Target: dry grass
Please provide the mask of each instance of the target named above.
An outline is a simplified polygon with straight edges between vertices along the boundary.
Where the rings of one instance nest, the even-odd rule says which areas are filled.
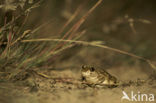
[[[0,44],[1,46],[1,51],[0,64],[1,62],[0,68],[1,74],[5,76],[3,77],[6,79],[14,78],[17,75],[22,73],[28,70],[29,69],[40,66],[40,65],[44,65],[44,62],[49,60],[50,59],[55,55],[62,52],[63,51],[76,45],[91,46],[98,47],[106,49],[126,55],[142,60],[146,62],[155,70],[156,70],[156,68],[154,64],[149,60],[131,53],[114,48],[104,45],[103,46],[103,41],[95,41],[89,42],[78,40],[85,32],[86,30],[79,31],[79,29],[84,22],[85,22],[87,18],[102,2],[102,0],[98,0],[96,4],[95,4],[66,32],[65,33],[61,39],[56,39],[50,38],[52,39],[46,38],[35,39],[30,39],[28,38],[35,37],[35,33],[43,27],[47,25],[50,21],[40,26],[33,30],[26,30],[22,31],[22,29],[25,25],[27,18],[29,14],[32,10],[40,5],[41,1],[37,2],[33,4],[23,12],[19,15],[15,17],[10,21],[6,23],[2,26],[0,30],[1,40]],[[85,3],[81,5],[80,5],[69,19],[60,30],[58,34],[61,35],[63,32],[75,18],[78,15]],[[21,26],[15,31],[11,30],[15,27],[15,24],[22,15],[25,15],[25,17],[21,24]],[[136,33],[136,31],[134,28],[134,20],[130,18],[127,17],[127,19],[131,28],[134,33]],[[5,30],[7,30],[7,35],[3,35]],[[7,37],[7,40],[3,39]],[[141,20],[144,21],[146,20]]]
[[[60,52],[73,46],[73,44],[71,43],[67,43],[66,41],[62,42],[63,41],[56,41],[59,43],[56,43],[50,44],[46,42],[40,43],[31,43],[33,42],[21,43],[23,42],[25,38],[29,38],[34,37],[36,31],[40,30],[43,27],[48,23],[46,23],[38,27],[34,30],[24,30],[23,32],[23,27],[24,27],[27,20],[29,14],[32,10],[33,9],[37,7],[41,4],[42,0],[38,2],[34,2],[33,4],[18,15],[14,17],[12,17],[12,20],[7,22],[0,28],[1,40],[0,44],[1,46],[1,51],[0,64],[1,62],[0,69],[1,73],[6,80],[9,79],[15,78],[16,76],[21,74],[25,72],[29,69],[33,67],[37,67],[37,66],[41,65],[50,58]],[[92,6],[92,8],[88,10],[88,12],[77,21],[64,35],[61,39],[73,40],[74,41],[80,38],[85,32],[85,30],[79,31],[80,26],[84,23],[87,18],[93,11],[102,1],[103,0],[99,0],[96,4]],[[60,30],[59,35],[61,35],[66,28],[74,19],[76,17],[83,6],[81,4],[80,6],[71,17],[64,25]],[[24,14],[25,16],[20,26],[16,31],[12,31],[12,29],[16,27],[16,23]],[[5,36],[3,32],[5,32],[3,31],[7,30],[7,35]],[[7,38],[6,40],[2,38]]]
[[[5,12],[11,13],[11,20],[4,12],[4,20],[0,24],[0,82],[1,84],[0,101],[13,101],[7,97],[12,97],[17,101],[16,94],[19,99],[22,99],[18,101],[27,101],[31,100],[42,101],[49,103],[53,100],[53,102],[61,101],[70,102],[67,99],[71,98],[72,102],[74,101],[87,102],[97,102],[101,103],[104,101],[110,102],[110,99],[106,97],[112,97],[111,100],[115,102],[120,101],[121,94],[123,89],[136,90],[134,91],[142,90],[146,92],[154,90],[155,82],[155,76],[151,75],[152,79],[151,78],[147,79],[147,83],[139,86],[134,85],[124,88],[119,87],[111,89],[97,89],[89,87],[87,85],[83,87],[82,81],[80,81],[80,73],[77,71],[75,72],[72,67],[69,67],[61,73],[57,68],[52,68],[54,64],[53,61],[59,59],[58,54],[63,54],[67,50],[73,47],[87,47],[99,48],[111,51],[117,53],[116,55],[121,54],[125,56],[129,56],[144,62],[150,65],[152,71],[156,71],[156,67],[152,61],[148,59],[131,52],[126,49],[119,50],[119,48],[105,44],[105,41],[95,40],[91,41],[87,40],[82,40],[81,37],[85,35],[88,28],[82,29],[83,25],[98,6],[103,3],[103,0],[96,0],[96,3],[92,5],[90,9],[87,10],[80,18],[79,15],[81,13],[89,1],[90,0],[86,0],[76,8],[76,10],[71,14],[66,22],[62,26],[56,34],[59,37],[56,39],[52,37],[50,38],[39,38],[38,32],[48,25],[52,23],[52,20],[50,20],[35,28],[36,29],[25,28],[30,15],[33,9],[40,7],[45,0],[39,0],[32,2],[34,0],[26,0],[32,3],[24,3],[23,7],[17,9],[18,3],[14,4],[10,3],[12,9],[7,10],[4,3],[2,6],[0,3],[0,9],[5,7]],[[116,74],[117,78],[122,81],[123,80],[127,81],[130,80],[131,82],[137,78],[149,78],[143,70],[143,69],[138,66],[133,68],[126,66],[117,66],[113,67],[111,61],[111,67],[108,71],[110,70],[112,74]],[[147,20],[143,19],[136,19],[126,16],[123,22],[126,22],[135,36],[139,33],[135,27],[135,22],[141,22],[146,24],[150,24],[151,22]],[[92,57],[83,56],[83,60],[87,58],[87,63]],[[57,65],[63,66],[67,64],[60,63],[61,59]],[[69,62],[74,65],[78,62],[74,59],[75,61]],[[97,62],[103,63],[102,56],[99,61],[97,59]],[[75,56],[74,48],[70,51],[69,55],[72,52]],[[94,53],[97,52],[101,56],[100,51],[95,50]],[[33,88],[39,89],[32,93]],[[83,52],[79,57],[85,54],[83,50],[81,49]],[[109,58],[116,60],[111,55]],[[27,95],[22,98],[21,94]],[[29,94],[32,99],[29,99]],[[4,93],[6,96],[2,97]],[[76,66],[74,69],[78,69]],[[28,84],[23,84],[26,82]],[[33,78],[33,81],[30,80]],[[77,54],[76,57],[77,60]]]

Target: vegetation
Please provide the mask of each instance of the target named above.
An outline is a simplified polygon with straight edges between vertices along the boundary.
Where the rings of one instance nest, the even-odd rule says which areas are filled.
[[[30,101],[33,103],[37,103],[40,101],[46,103],[51,103],[51,99],[55,102],[62,101],[69,103],[69,98],[75,102],[75,100],[81,102],[96,102],[111,101],[106,97],[111,97],[112,102],[120,103],[120,97],[122,97],[122,91],[124,88],[135,91],[155,94],[154,88],[156,79],[156,66],[155,62],[156,58],[155,35],[155,0],[151,1],[144,0],[140,1],[132,0],[119,1],[109,0],[0,0],[0,102],[7,103],[22,103],[20,102],[26,103]],[[87,82],[81,80],[81,65],[93,65],[94,68],[98,67],[104,69],[117,78],[118,81],[122,83],[112,89],[108,88],[101,88],[95,89],[96,85],[92,86],[87,84]],[[143,91],[138,91],[143,89]]]
[[[103,41],[94,41],[90,42],[80,41],[79,39],[86,31],[85,29],[80,31],[79,29],[81,26],[95,9],[102,3],[102,0],[97,1],[80,19],[69,28],[69,24],[73,21],[82,9],[83,5],[81,5],[77,8],[73,14],[59,31],[58,35],[63,35],[60,39],[56,39],[52,38],[51,39],[45,38],[36,38],[37,36],[36,32],[50,23],[51,23],[51,21],[47,21],[47,23],[45,23],[34,29],[27,29],[25,28],[28,17],[34,8],[35,9],[42,5],[42,0],[37,1],[29,0],[18,0],[20,1],[12,0],[6,0],[2,2],[1,3],[0,8],[1,10],[2,16],[0,24],[1,25],[0,30],[0,46],[1,44],[0,53],[0,74],[1,80],[19,79],[22,78],[18,75],[24,74],[28,71],[33,69],[34,68],[44,67],[45,63],[49,66],[54,65],[51,63],[49,63],[53,56],[61,52],[66,49],[70,48],[76,45],[92,46],[106,49],[117,52],[122,54],[131,56],[144,61],[150,64],[151,68],[156,69],[154,65],[151,61],[139,56],[117,49],[104,45]],[[128,22],[134,33],[136,33],[136,31],[134,27],[134,19],[127,17],[126,17]],[[147,20],[139,19],[141,22],[146,23],[151,23],[151,22]]]

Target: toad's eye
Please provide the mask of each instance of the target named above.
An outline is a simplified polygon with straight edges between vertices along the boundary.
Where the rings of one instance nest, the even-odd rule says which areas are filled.
[[[82,79],[83,82],[85,79],[86,78],[82,76],[81,80]]]
[[[94,66],[93,68],[92,66],[90,69],[91,72],[94,72],[95,70]]]
[[[85,69],[87,67],[84,65],[83,64],[82,69]]]

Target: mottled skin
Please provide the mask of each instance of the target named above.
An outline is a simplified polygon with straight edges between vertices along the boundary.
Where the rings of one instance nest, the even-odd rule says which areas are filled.
[[[87,84],[94,85],[109,86],[117,86],[117,79],[113,76],[109,74],[109,73],[102,69],[95,68],[91,66],[82,66],[81,73],[83,80],[85,80]]]

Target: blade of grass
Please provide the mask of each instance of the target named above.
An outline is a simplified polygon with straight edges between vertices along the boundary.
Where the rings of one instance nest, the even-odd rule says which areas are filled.
[[[58,34],[61,34],[68,25],[72,22],[82,9],[82,5],[80,5],[76,10],[72,16],[71,15],[70,19],[67,20],[69,21],[67,21],[59,32]],[[65,35],[64,34],[64,36],[65,36]]]
[[[91,9],[89,9],[89,11],[83,16],[79,19],[79,21],[72,26],[71,29],[68,30],[62,38],[62,39],[65,39],[68,36],[69,36],[68,39],[70,39],[73,38],[73,35],[78,33],[76,33],[78,29],[80,28],[80,27],[84,22],[88,16],[94,11],[95,8],[101,4],[102,0],[98,0],[97,3]],[[63,43],[60,43],[58,45],[56,45],[56,47],[51,51],[52,52],[56,50],[59,48],[63,47],[63,45],[65,45],[66,43],[63,42]],[[71,33],[71,34],[70,33]],[[69,34],[70,34],[70,35]]]
[[[22,40],[23,43],[28,42],[36,42],[47,41],[62,42],[75,43],[81,45],[89,46],[93,46],[102,48],[107,49],[112,51],[117,52],[121,54],[127,55],[138,59],[141,60],[142,60],[149,64],[151,68],[154,68],[152,69],[156,70],[156,66],[149,60],[143,57],[135,55],[136,54],[131,53],[121,50],[114,48],[104,45],[103,44],[102,40],[101,42],[97,41],[90,42],[82,41],[71,40],[57,39],[49,39],[45,38],[43,39],[36,39],[26,40]]]

